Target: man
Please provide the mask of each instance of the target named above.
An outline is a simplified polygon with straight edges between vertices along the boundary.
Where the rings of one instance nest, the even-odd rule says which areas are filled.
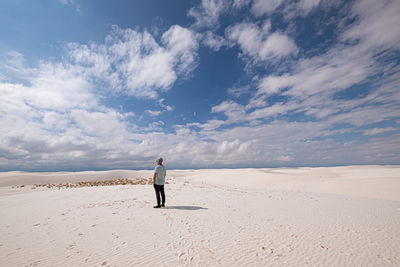
[[[163,159],[160,157],[157,161],[157,166],[155,167],[153,179],[153,184],[155,189],[157,201],[157,206],[154,206],[154,208],[158,208],[165,207],[165,200],[164,185],[166,173],[166,169],[163,164],[162,166]],[[161,194],[162,201],[160,206],[160,193]]]

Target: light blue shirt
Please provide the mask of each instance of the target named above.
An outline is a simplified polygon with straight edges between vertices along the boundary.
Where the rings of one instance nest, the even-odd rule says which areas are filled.
[[[154,171],[157,175],[156,176],[155,184],[160,185],[164,185],[166,173],[166,168],[162,165],[157,165],[154,170]]]

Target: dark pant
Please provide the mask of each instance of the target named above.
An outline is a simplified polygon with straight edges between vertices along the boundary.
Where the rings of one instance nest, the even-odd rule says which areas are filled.
[[[157,201],[157,205],[160,206],[160,193],[161,195],[162,201],[162,205],[166,204],[165,203],[165,200],[164,185],[160,185],[154,184],[154,186],[156,194]]]

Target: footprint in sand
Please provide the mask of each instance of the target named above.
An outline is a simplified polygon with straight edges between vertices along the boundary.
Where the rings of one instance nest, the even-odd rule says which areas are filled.
[[[40,264],[40,259],[39,261],[34,261],[36,262],[31,263],[28,265],[25,266],[38,266],[39,262]]]
[[[121,237],[116,234],[117,233],[112,233],[113,236],[118,239],[119,238]]]

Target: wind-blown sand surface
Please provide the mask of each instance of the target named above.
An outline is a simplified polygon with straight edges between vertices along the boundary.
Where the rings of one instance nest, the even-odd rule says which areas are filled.
[[[151,178],[152,171],[118,171],[62,173],[36,173],[14,172],[0,173],[0,266],[174,266],[179,265],[202,266],[228,265],[241,266],[400,266],[400,166],[351,166],[349,167],[254,169],[186,170],[167,171],[167,182],[166,188],[167,204],[166,209],[152,209],[156,201],[152,185],[125,185],[60,189],[39,187],[32,190],[33,184],[78,182],[126,178]],[[24,184],[22,188],[11,187]]]

